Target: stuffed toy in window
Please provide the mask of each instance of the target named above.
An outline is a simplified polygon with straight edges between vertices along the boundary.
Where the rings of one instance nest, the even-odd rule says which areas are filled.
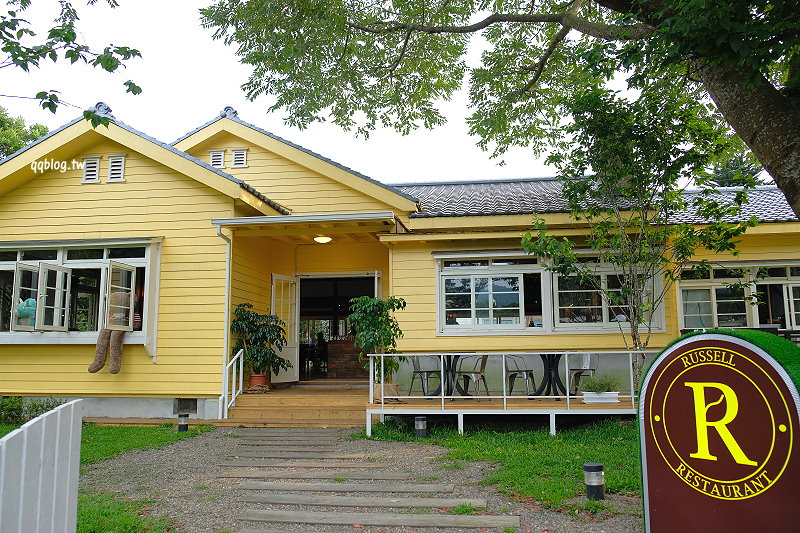
[[[15,307],[16,314],[19,319],[19,324],[27,326],[34,324],[35,320],[37,304],[35,298],[28,298],[24,300],[20,298],[19,302]]]
[[[121,367],[123,342],[125,331],[104,329],[99,333],[96,349],[95,358],[88,368],[88,372],[93,373],[97,372],[105,366],[107,349],[109,353],[109,373],[116,374],[120,371]],[[126,292],[114,292],[109,299],[109,323],[113,325],[128,325],[128,313],[133,310],[126,309],[130,301],[130,294]]]

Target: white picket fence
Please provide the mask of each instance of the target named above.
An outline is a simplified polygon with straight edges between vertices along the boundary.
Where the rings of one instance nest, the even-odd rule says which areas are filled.
[[[83,400],[74,400],[32,420],[0,439],[0,533],[75,533],[77,525],[77,508],[80,459],[81,426],[83,411]]]

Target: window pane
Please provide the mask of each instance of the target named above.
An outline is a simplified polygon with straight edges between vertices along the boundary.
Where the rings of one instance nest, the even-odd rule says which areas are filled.
[[[483,293],[481,294],[475,294],[475,308],[489,308],[489,293]]]
[[[713,327],[710,314],[707,316],[685,316],[684,319],[685,327],[688,329],[705,329]]]
[[[475,284],[475,292],[489,292],[489,285],[488,278],[475,278],[474,282]]]
[[[492,292],[496,293],[499,292],[510,292],[508,291],[519,292],[519,278],[515,277],[504,277],[502,278],[492,278]]]
[[[523,280],[524,302],[525,307],[524,311],[527,327],[542,327],[542,291],[541,274],[536,274],[523,274]]]
[[[730,313],[742,314],[746,313],[746,307],[744,301],[718,301],[717,308],[718,314],[732,314]]]
[[[133,314],[132,304],[134,287],[134,279],[135,269],[114,264],[109,267],[108,296],[108,311],[106,319],[106,327],[113,329],[131,330]]]
[[[471,306],[471,297],[469,294],[461,295],[455,294],[457,295],[447,295],[445,298],[445,309],[469,309]]]
[[[525,265],[537,264],[539,261],[535,258],[526,258],[524,259],[498,259],[492,260],[492,265],[497,266]]]
[[[562,323],[596,323],[602,321],[602,317],[601,308],[587,308],[569,307],[560,309],[559,316],[559,321]]]
[[[680,279],[690,280],[693,279],[710,279],[710,271],[703,269],[688,269],[681,272]]]
[[[564,292],[566,293],[559,292],[559,302],[561,307],[578,306],[600,306],[600,298],[598,292]]]
[[[446,314],[446,319],[445,321],[447,325],[472,325],[472,315],[471,310],[467,309],[465,310],[448,310]]]
[[[100,283],[101,269],[73,269],[72,273],[70,311],[70,331],[98,331],[98,317],[100,301]]]
[[[795,277],[800,276],[800,267],[790,267],[789,271],[790,275],[790,276]]]
[[[40,268],[39,303],[35,325],[37,329],[53,331],[67,331],[67,322],[70,273],[68,269],[53,265],[41,264]]]
[[[711,315],[711,302],[688,302],[684,301],[683,307],[685,315]]]
[[[773,267],[771,268],[763,268],[759,269],[759,273],[768,277],[787,277],[787,267]]]
[[[684,302],[711,302],[710,289],[683,289],[682,292]]]
[[[57,259],[57,250],[21,250],[22,260],[32,261],[45,260],[53,260]]]
[[[731,327],[747,327],[747,319],[745,315],[726,315],[718,314],[718,326],[722,328]]]
[[[17,251],[0,251],[0,261],[16,261],[17,259]]]
[[[519,308],[519,293],[493,293],[493,307],[498,308]]]
[[[67,259],[70,260],[101,259],[103,259],[104,255],[104,248],[95,248],[93,249],[71,249],[67,250]]]
[[[489,262],[488,260],[450,260],[448,261],[444,261],[444,267],[473,267],[488,266]]]
[[[126,248],[109,248],[109,259],[132,258],[141,258],[145,257],[145,247],[130,247]]]
[[[470,293],[470,278],[445,278],[445,293]]]
[[[38,269],[17,265],[18,273],[17,292],[14,296],[13,300],[14,304],[12,329],[29,330],[34,329],[37,310],[38,283],[39,277]]]
[[[13,292],[14,270],[0,270],[0,331],[9,331],[11,324],[11,317],[13,306]]]
[[[723,287],[725,288],[715,288],[716,296],[717,300],[742,300],[744,297],[744,290],[740,288]]]

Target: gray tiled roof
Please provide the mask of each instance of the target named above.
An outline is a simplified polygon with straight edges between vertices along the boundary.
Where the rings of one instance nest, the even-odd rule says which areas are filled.
[[[421,183],[397,185],[395,187],[419,199],[422,210],[411,217],[436,217],[502,215],[568,212],[567,204],[561,193],[561,183],[555,178],[529,178],[527,179],[460,182]],[[763,186],[749,192],[749,200],[737,220],[745,220],[755,215],[761,222],[798,221],[779,189],[773,186]],[[675,222],[698,223],[708,222],[688,211],[676,216]],[[736,189],[720,189],[719,198],[732,200]]]

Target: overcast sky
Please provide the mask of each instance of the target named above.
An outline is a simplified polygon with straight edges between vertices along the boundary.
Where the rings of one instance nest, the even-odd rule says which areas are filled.
[[[476,146],[476,139],[468,136],[464,118],[467,114],[465,97],[443,106],[448,119],[448,124],[431,131],[421,130],[405,137],[388,130],[376,131],[366,142],[332,125],[316,125],[303,132],[284,125],[280,113],[267,114],[268,99],[248,102],[240,88],[250,71],[239,63],[232,48],[211,39],[212,31],[200,28],[198,10],[211,0],[154,1],[150,0],[120,0],[121,6],[111,10],[102,0],[90,8],[79,0],[75,4],[79,9],[84,42],[98,49],[110,43],[138,48],[144,57],[128,63],[128,67],[113,75],[87,67],[45,63],[41,69],[28,74],[13,68],[3,68],[0,104],[16,116],[23,116],[28,123],[39,122],[53,129],[78,116],[81,110],[63,105],[56,115],[40,109],[37,102],[7,96],[31,96],[43,89],[60,89],[62,99],[83,109],[103,100],[111,107],[116,118],[162,141],[169,142],[213,118],[228,104],[239,112],[240,118],[379,180],[389,183],[462,179],[494,179],[553,175],[553,170],[547,168],[527,150],[514,150],[505,157],[506,165],[500,166]],[[57,12],[54,0],[43,0],[23,16],[32,22],[34,31],[45,32]],[[122,83],[131,78],[144,89],[138,97],[126,93]]]

